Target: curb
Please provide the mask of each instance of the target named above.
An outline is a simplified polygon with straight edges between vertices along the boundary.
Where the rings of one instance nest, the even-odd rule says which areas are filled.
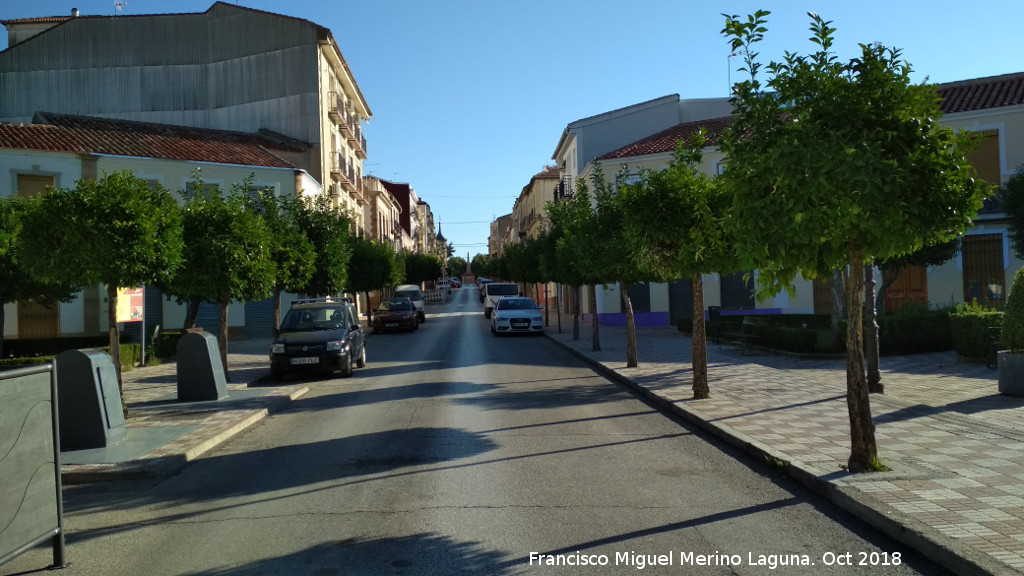
[[[187,464],[204,453],[245,430],[309,392],[309,386],[302,386],[285,395],[277,395],[269,399],[267,405],[250,413],[240,420],[214,436],[205,439],[181,453],[114,464],[78,465],[62,465],[61,482],[65,485],[87,484],[111,481],[116,481],[163,478],[179,473]]]
[[[544,331],[547,337],[609,379],[627,387],[662,409],[682,418],[762,462],[778,459],[788,464],[785,475],[795,480],[805,487],[824,497],[841,509],[880,532],[916,551],[933,562],[961,576],[997,576],[1006,574],[1008,566],[970,547],[961,545],[952,539],[911,518],[907,517],[853,488],[837,485],[821,479],[814,473],[786,455],[729,428],[708,422],[692,410],[678,404],[643,386]]]

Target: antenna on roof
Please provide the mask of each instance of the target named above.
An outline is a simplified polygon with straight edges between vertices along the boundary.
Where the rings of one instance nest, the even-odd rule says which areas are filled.
[[[114,0],[115,15],[120,15],[122,11],[122,8],[128,4],[127,0]]]

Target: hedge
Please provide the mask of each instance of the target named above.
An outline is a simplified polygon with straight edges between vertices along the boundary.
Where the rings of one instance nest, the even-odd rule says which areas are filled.
[[[992,330],[998,331],[1002,327],[1003,317],[1003,312],[974,303],[962,304],[954,311],[950,313],[951,334],[953,342],[953,348],[960,357],[968,359],[978,359],[986,357]]]

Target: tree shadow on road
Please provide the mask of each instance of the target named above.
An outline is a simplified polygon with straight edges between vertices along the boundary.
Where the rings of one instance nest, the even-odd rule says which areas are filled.
[[[369,576],[402,574],[489,575],[501,576],[512,573],[519,560],[508,558],[504,552],[486,549],[481,543],[462,541],[429,532],[410,536],[365,539],[355,538],[319,545],[287,555],[255,561],[247,564],[187,573],[193,576],[229,576],[254,574],[271,575],[316,574],[320,576],[339,576],[354,574]]]

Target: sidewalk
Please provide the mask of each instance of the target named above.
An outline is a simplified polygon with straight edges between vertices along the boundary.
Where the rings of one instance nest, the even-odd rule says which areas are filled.
[[[1004,397],[997,393],[996,371],[981,364],[958,363],[953,352],[881,358],[883,394],[870,396],[880,460],[892,469],[891,473],[851,474],[840,468],[848,459],[850,448],[844,359],[802,359],[779,355],[746,355],[732,346],[708,344],[710,400],[692,400],[690,339],[672,327],[638,329],[639,367],[625,369],[625,328],[600,327],[601,352],[592,352],[590,325],[581,326],[579,340],[572,341],[572,317],[563,316],[561,334],[554,325],[548,327],[548,336],[606,374],[754,456],[788,462],[788,475],[821,493],[843,509],[958,574],[1024,574],[1024,398]]]
[[[61,475],[63,484],[72,484],[136,478],[160,477],[176,473],[190,461],[306,393],[310,389],[303,385],[271,387],[248,387],[269,373],[268,354],[271,340],[229,341],[228,376],[228,397],[217,401],[199,402],[177,402],[176,366],[174,362],[152,367],[139,368],[123,373],[123,397],[128,407],[128,414],[126,419],[127,437],[114,445],[103,448],[61,452]]]

